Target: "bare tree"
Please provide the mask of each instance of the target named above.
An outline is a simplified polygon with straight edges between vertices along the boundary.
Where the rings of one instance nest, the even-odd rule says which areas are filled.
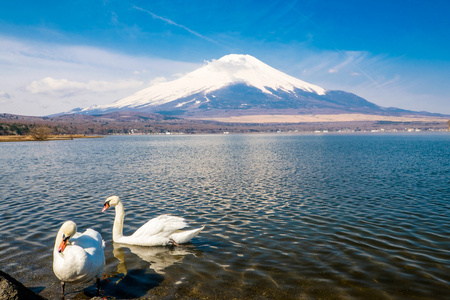
[[[30,133],[34,140],[41,141],[49,140],[48,139],[51,133],[50,128],[46,127],[35,127],[30,130]]]

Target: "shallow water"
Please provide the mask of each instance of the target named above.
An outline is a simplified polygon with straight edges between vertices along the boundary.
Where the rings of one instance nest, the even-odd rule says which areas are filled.
[[[76,222],[80,231],[90,227],[100,232],[106,242],[106,266],[102,282],[103,296],[120,299],[144,297],[178,298],[341,299],[357,298],[388,299],[449,299],[450,289],[450,134],[357,135],[206,135],[184,136],[113,136],[101,139],[0,144],[0,267],[44,297],[58,299],[60,285],[52,271],[52,249],[56,233],[64,220],[71,219]],[[113,209],[101,214],[103,199],[114,194],[121,197],[126,211],[125,234],[129,234],[150,218],[165,213],[184,216],[192,227],[206,225],[205,229],[185,247],[126,247],[112,243]],[[96,289],[93,281],[85,284],[68,284],[66,298],[88,298]]]

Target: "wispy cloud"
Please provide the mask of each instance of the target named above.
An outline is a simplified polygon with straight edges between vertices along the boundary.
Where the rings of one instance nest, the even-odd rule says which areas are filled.
[[[344,56],[345,60],[340,62],[339,64],[334,66],[327,71],[330,73],[338,73],[344,68],[350,65],[356,66],[356,65],[364,59],[365,55],[364,53],[360,52],[342,52],[341,55]]]
[[[329,61],[332,66],[328,70],[328,74],[339,74],[341,76],[360,77],[364,78],[370,82],[374,87],[381,88],[384,83],[381,78],[375,78],[371,73],[373,72],[378,73],[374,70],[378,67],[375,66],[381,67],[387,65],[388,63],[383,56],[373,56],[368,53],[364,51],[346,51],[338,50],[332,59]]]
[[[100,48],[77,45],[48,44],[39,42],[9,38],[0,35],[0,94],[1,112],[10,113],[36,115],[46,115],[70,110],[76,107],[106,104],[127,96],[148,85],[150,81],[161,76],[171,79],[177,73],[191,71],[202,64],[190,63],[153,57],[132,56]]]
[[[10,101],[11,97],[12,96],[7,93],[8,92],[1,91],[0,92],[0,103],[5,104],[3,103],[8,103]]]
[[[26,89],[33,94],[58,94],[62,96],[69,96],[76,93],[91,92],[108,92],[139,87],[143,85],[143,81],[131,80],[118,80],[109,82],[107,81],[95,81],[93,80],[86,82],[71,81],[66,79],[55,79],[51,77],[47,77],[40,80],[34,81],[29,85],[28,85]]]
[[[0,98],[11,99],[11,97],[7,92],[1,91],[0,92]]]
[[[300,63],[296,64],[297,67],[302,69],[302,73],[307,76],[314,76],[314,74],[321,77],[334,76],[338,73],[340,77],[353,76],[360,76],[367,65],[375,64],[378,59],[377,57],[370,56],[368,53],[360,51],[324,51],[322,52],[312,52],[303,54],[304,60]]]
[[[183,25],[177,23],[167,18],[162,17],[152,12],[142,8],[141,7],[133,6],[134,9],[147,13],[155,19],[158,19],[168,24],[181,28],[190,33],[200,38],[212,43],[217,44],[218,44],[218,42],[193,30]]]
[[[359,66],[362,61],[366,60],[366,52],[362,51],[345,51],[338,47],[336,42],[334,41],[334,37],[324,28],[316,23],[310,18],[303,14],[302,12],[295,8],[292,9],[307,22],[313,26],[317,31],[326,36],[329,42],[333,47],[335,52],[339,54],[340,59],[345,58],[345,60],[337,65],[328,69],[328,73],[333,74],[339,73],[341,69],[349,65],[355,70],[348,73],[352,76],[361,75],[369,80],[373,84],[379,87],[379,83],[371,76]]]
[[[374,55],[365,51],[322,51],[320,52],[314,52],[302,53],[302,60],[292,65],[290,73],[295,76],[328,89],[334,89],[343,90],[354,93],[362,97],[379,105],[386,106],[394,106],[401,100],[395,99],[401,97],[402,93],[406,95],[407,90],[413,82],[413,78],[406,78],[406,75],[398,72],[398,67],[399,61],[382,55]],[[413,99],[409,93],[407,99]],[[408,107],[404,104],[402,108]]]

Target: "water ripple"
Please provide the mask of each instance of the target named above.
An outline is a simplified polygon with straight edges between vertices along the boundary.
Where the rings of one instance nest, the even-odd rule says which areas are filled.
[[[450,227],[447,222],[450,212],[450,146],[450,136],[444,135],[303,136],[289,135],[230,135],[226,136],[141,136],[39,143],[0,144],[0,167],[2,171],[0,209],[0,262],[3,269],[50,299],[58,297],[59,285],[52,272],[52,250],[56,232],[63,221],[73,219],[81,231],[89,227],[99,230],[106,242],[105,294],[118,298],[154,297],[177,298],[246,298],[293,299],[347,299],[351,298],[398,299],[412,298],[443,299],[450,294]],[[100,214],[104,198],[114,194],[121,196],[126,206],[125,233],[130,233],[152,217],[165,213],[184,216],[192,226],[207,225],[201,234],[193,240],[186,252],[176,254],[164,248],[151,252],[140,249],[118,248],[111,243],[113,213]],[[94,283],[69,287],[69,298],[79,298],[80,288],[94,289]],[[131,294],[129,286],[142,286]]]

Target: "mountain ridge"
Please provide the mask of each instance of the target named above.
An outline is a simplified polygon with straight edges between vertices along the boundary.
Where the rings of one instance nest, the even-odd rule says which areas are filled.
[[[356,113],[399,116],[404,115],[416,115],[437,116],[441,114],[382,107],[351,93],[337,90],[327,90],[284,73],[264,63],[250,55],[230,54],[212,61],[180,78],[170,81],[154,84],[127,97],[118,100],[110,104],[74,109],[69,113],[88,114],[99,114],[117,111],[130,111],[152,113],[177,116],[183,118],[210,118],[216,116],[235,116],[265,114],[284,114],[288,115],[307,114],[341,114]]]

